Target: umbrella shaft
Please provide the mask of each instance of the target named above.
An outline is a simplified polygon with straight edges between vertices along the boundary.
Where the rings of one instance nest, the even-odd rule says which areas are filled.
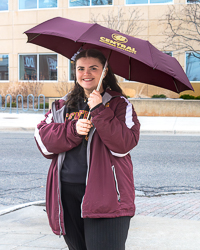
[[[100,79],[97,87],[96,90],[99,91],[104,77],[108,64],[108,60],[107,60],[104,66]],[[87,117],[87,121],[88,120],[90,115],[90,110]]]

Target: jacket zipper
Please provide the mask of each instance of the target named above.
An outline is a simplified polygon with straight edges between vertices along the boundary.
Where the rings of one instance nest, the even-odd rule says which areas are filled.
[[[120,194],[118,186],[118,182],[117,179],[114,165],[113,164],[112,169],[115,182],[115,184],[117,195],[118,202],[120,202]]]
[[[59,221],[60,233],[59,237],[61,237],[62,233],[63,235],[62,229],[60,215],[61,217],[61,211],[59,199],[59,191],[57,188],[58,196],[58,200],[59,214]]]

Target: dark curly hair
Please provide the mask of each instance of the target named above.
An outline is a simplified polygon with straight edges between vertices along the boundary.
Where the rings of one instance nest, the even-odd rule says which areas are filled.
[[[66,105],[69,107],[74,108],[78,105],[77,104],[81,98],[84,98],[84,89],[80,86],[76,80],[76,74],[75,76],[75,83],[73,88],[69,94],[68,93],[68,98],[66,102]],[[114,91],[121,93],[123,95],[124,95],[122,90],[119,85],[118,86],[117,80],[111,69],[109,65],[108,66],[108,70],[106,75],[102,82],[103,86],[104,91],[105,90],[108,88],[109,88]],[[76,57],[75,60],[74,67],[76,67],[76,64],[77,60],[84,57],[85,58],[90,57],[99,59],[99,60],[103,67],[105,66],[106,60],[105,56],[99,50],[93,49],[82,50]]]

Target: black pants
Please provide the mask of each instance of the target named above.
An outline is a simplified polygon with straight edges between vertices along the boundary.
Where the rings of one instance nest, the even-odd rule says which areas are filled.
[[[127,237],[130,221],[130,217],[105,218],[95,219],[81,219],[81,204],[83,196],[85,192],[85,184],[72,184],[62,182],[62,200],[64,212],[64,221],[66,230],[66,234],[64,238],[68,246],[69,250],[125,250],[125,244]]]

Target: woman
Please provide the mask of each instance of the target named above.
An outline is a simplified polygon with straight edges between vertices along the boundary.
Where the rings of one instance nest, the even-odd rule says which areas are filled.
[[[138,143],[140,125],[133,107],[124,96],[121,89],[118,85],[116,79],[109,66],[106,70],[100,91],[95,91],[106,61],[105,57],[100,51],[91,49],[82,51],[76,56],[75,63],[76,70],[75,85],[72,91],[62,99],[54,102],[50,111],[46,114],[46,118],[36,127],[35,138],[38,146],[45,157],[52,159],[47,180],[46,207],[50,225],[55,234],[62,234],[70,250],[124,250],[130,221],[135,212],[133,170],[131,158],[129,153]],[[91,119],[86,119],[90,109]]]

